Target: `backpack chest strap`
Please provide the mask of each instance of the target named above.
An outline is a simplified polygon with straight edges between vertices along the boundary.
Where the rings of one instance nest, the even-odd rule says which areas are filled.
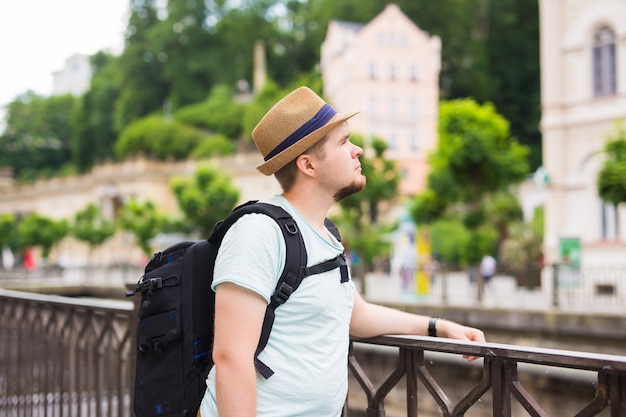
[[[346,261],[345,254],[342,253],[336,257],[327,261],[309,267],[305,267],[301,269],[301,276],[306,277],[326,272],[338,268],[340,269],[341,278],[340,282],[343,283],[347,282],[349,280],[347,263]]]

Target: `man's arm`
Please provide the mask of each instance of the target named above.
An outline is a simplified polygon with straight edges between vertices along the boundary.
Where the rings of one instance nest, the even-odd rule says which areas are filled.
[[[408,313],[395,309],[366,302],[355,290],[354,305],[350,325],[350,335],[365,338],[388,334],[423,335],[428,335],[428,325],[430,317]],[[484,342],[485,338],[482,331],[474,328],[461,325],[451,321],[439,319],[437,323],[437,336],[442,337],[472,341]]]
[[[254,364],[254,356],[259,340],[267,304],[261,296],[249,290],[235,284],[226,282],[218,285],[216,289],[215,312],[215,338],[213,354],[216,374],[216,400],[220,417],[238,416],[236,417],[256,416],[256,372]]]

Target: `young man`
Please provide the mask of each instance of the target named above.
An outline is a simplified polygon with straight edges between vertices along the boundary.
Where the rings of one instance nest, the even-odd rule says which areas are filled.
[[[207,380],[208,387],[201,406],[201,417],[290,416],[339,416],[347,394],[347,355],[350,335],[368,337],[384,334],[428,335],[430,318],[367,303],[356,291],[350,277],[342,277],[339,269],[307,277],[286,303],[278,308],[268,343],[258,358],[275,372],[266,380],[256,371],[254,359],[266,308],[285,262],[285,243],[277,224],[265,215],[251,214],[243,217],[228,231],[220,248],[215,267],[213,287],[216,293],[214,365]],[[310,89],[301,86],[281,100],[266,114],[253,131],[253,138],[265,162],[257,168],[264,175],[275,175],[284,193],[271,199],[268,203],[279,205],[293,216],[303,236],[310,266],[334,258],[343,252],[343,247],[323,225],[329,208],[337,201],[363,189],[367,179],[362,175],[359,158],[363,150],[350,142],[347,120],[358,112],[338,114]],[[485,341],[482,331],[440,319],[435,323],[437,336],[474,341]]]

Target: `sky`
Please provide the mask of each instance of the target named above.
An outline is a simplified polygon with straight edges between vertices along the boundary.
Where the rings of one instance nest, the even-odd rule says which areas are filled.
[[[52,73],[63,68],[66,59],[75,53],[93,54],[102,49],[112,50],[116,54],[120,53],[123,46],[123,34],[127,24],[129,0],[0,0],[0,106],[4,106],[26,91],[31,90],[41,95],[49,96],[52,90]]]

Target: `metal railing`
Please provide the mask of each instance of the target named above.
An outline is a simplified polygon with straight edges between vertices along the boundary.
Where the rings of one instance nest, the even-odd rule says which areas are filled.
[[[129,302],[118,302],[111,300],[88,300],[11,291],[0,289],[0,417],[29,416],[82,417],[133,417],[132,392],[134,373],[134,306]],[[535,364],[567,370],[582,370],[595,374],[595,397],[574,414],[578,417],[592,416],[604,410],[612,417],[626,417],[626,357],[485,343],[473,343],[423,337],[382,336],[374,339],[354,340],[349,359],[349,366],[356,384],[351,384],[351,391],[359,387],[365,392],[366,405],[349,399],[344,415],[386,416],[385,406],[390,392],[404,384],[406,409],[401,413],[409,417],[418,415],[418,399],[426,394],[437,406],[442,416],[461,416],[481,402],[491,404],[489,414],[498,417],[510,417],[514,398],[530,416],[549,416],[519,380],[518,371],[526,373],[521,364]],[[453,401],[452,393],[439,385],[431,370],[433,353],[448,356],[471,355],[483,358],[473,362],[482,375],[468,393]],[[376,387],[375,379],[366,373],[367,362],[358,358],[358,346],[380,349],[387,347],[396,347],[394,371]],[[453,379],[450,374],[441,379]],[[560,417],[565,414],[551,414]]]
[[[87,416],[130,417],[134,365],[131,353],[134,339],[131,335],[131,326],[134,306],[129,302],[117,302],[112,300],[82,299],[0,290],[0,417],[27,416]]]
[[[386,416],[385,403],[388,395],[404,378],[406,404],[403,416],[418,417],[418,382],[420,382],[435,402],[440,415],[447,417],[463,416],[482,400],[486,400],[479,415],[503,417],[512,417],[513,398],[531,417],[542,417],[551,415],[558,417],[569,415],[580,417],[594,416],[603,411],[609,411],[611,417],[626,417],[626,357],[550,349],[531,348],[509,345],[489,343],[479,344],[448,339],[437,339],[415,336],[382,336],[371,339],[356,339],[352,341],[349,359],[349,366],[358,384],[365,393],[367,400],[366,417],[382,417]],[[540,405],[533,394],[527,390],[518,375],[518,371],[526,363],[561,369],[587,371],[596,375],[595,394],[591,400],[570,415],[560,406],[556,414],[548,414]],[[427,353],[440,352],[447,354],[482,357],[481,377],[467,394],[453,402],[434,376],[430,370],[434,365],[433,359],[427,359]],[[372,346],[388,346],[398,348],[397,366],[390,375],[375,386],[355,354],[354,344],[364,344]],[[566,378],[575,378],[573,374]]]

